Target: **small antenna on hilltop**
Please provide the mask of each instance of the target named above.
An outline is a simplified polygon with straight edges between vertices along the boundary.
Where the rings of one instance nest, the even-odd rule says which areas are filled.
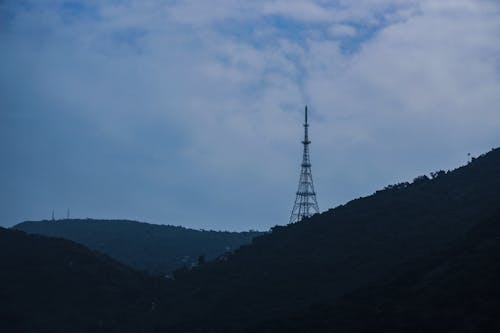
[[[70,217],[70,210],[68,207],[67,212],[67,219],[71,218]]]
[[[471,153],[467,153],[468,158],[467,161],[468,164],[471,163]]]
[[[55,218],[54,209],[52,209],[52,216],[51,217],[52,221],[55,221]]]

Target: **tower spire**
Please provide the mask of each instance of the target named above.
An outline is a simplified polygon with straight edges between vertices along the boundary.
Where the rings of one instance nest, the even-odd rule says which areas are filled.
[[[311,142],[308,137],[308,115],[307,104],[305,107],[304,140],[302,141],[303,147],[303,157],[301,165],[301,170],[298,188],[295,201],[290,218],[290,223],[298,222],[304,218],[309,217],[315,213],[319,213],[319,209],[313,183],[309,153],[309,146]]]

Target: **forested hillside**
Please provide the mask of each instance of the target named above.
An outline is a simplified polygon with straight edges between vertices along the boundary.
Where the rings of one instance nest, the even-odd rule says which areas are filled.
[[[398,184],[295,224],[275,228],[232,253],[193,268],[175,270],[174,280],[155,279],[127,268],[100,254],[68,241],[24,234],[17,231],[2,229],[0,244],[2,267],[0,296],[4,299],[1,319],[35,331],[65,332],[73,324],[85,328],[106,327],[103,331],[184,332],[444,332],[496,332],[500,326],[500,291],[497,282],[500,278],[500,150],[496,149],[453,171],[433,173],[431,177],[418,177],[411,183]]]
[[[213,330],[202,329],[201,331],[219,332],[223,328],[229,331],[239,331],[257,324],[261,321],[269,321],[297,312],[304,311],[313,304],[335,304],[341,296],[362,288],[369,287],[391,278],[401,265],[424,260],[431,260],[435,254],[449,251],[456,242],[463,241],[479,222],[497,218],[500,205],[500,150],[496,149],[465,166],[450,172],[438,172],[429,177],[417,177],[413,182],[391,186],[368,197],[357,199],[304,221],[284,227],[276,227],[271,234],[256,238],[251,246],[244,246],[226,261],[210,263],[201,270],[177,272],[177,289],[184,292],[181,297],[183,306],[171,304],[172,308],[171,327],[178,331],[194,331],[203,327],[213,327]]]
[[[18,224],[13,228],[27,232],[68,239],[82,244],[90,248],[107,254],[113,258],[134,268],[150,272],[170,275],[172,271],[183,266],[190,267],[197,264],[199,257],[203,256],[205,260],[211,260],[229,251],[233,251],[242,245],[250,243],[253,237],[262,234],[261,232],[225,232],[196,230],[175,226],[150,224],[133,221],[117,220],[68,219],[52,221],[29,221]]]
[[[295,314],[260,324],[247,331],[252,333],[273,332],[277,333],[310,332],[443,332],[500,332],[500,285],[498,281],[500,277],[500,213],[494,217],[481,221],[468,233],[464,240],[455,241],[450,249],[406,263],[394,269],[385,278],[378,283],[343,296],[337,303],[317,303]]]
[[[67,240],[35,235],[28,235],[24,232],[0,228],[0,331],[5,332],[139,332],[144,328],[151,333],[154,324],[155,308],[166,286],[163,280],[146,275],[121,264],[102,254],[91,251],[83,246]]]

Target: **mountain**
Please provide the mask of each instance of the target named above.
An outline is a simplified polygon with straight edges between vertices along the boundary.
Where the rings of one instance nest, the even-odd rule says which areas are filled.
[[[134,268],[164,275],[169,274],[175,269],[185,266],[190,267],[197,264],[199,256],[204,256],[205,259],[210,260],[250,242],[256,236],[263,234],[262,232],[227,232],[196,230],[176,226],[160,225],[123,220],[64,219],[53,221],[29,221],[18,224],[12,228],[30,233],[69,239],[106,254],[117,260]]]
[[[376,285],[360,289],[344,296],[335,304],[314,304],[304,311],[290,316],[263,323],[247,332],[269,332],[280,333],[309,332],[409,332],[500,332],[500,240],[500,214],[493,218],[482,221],[468,233],[464,240],[455,242],[450,249],[406,264],[393,271],[385,280]]]
[[[102,254],[95,252],[71,241],[35,235],[28,235],[24,232],[0,228],[0,331],[5,332],[139,332],[145,328],[150,333],[154,324],[155,306],[162,294],[164,287],[164,281],[151,277],[127,267]]]
[[[298,223],[282,227],[275,227],[270,234],[255,238],[252,245],[242,247],[223,261],[210,262],[200,269],[178,271],[176,275],[176,294],[171,299],[167,330],[179,332],[238,332],[258,326],[262,323],[288,318],[293,313],[307,312],[308,308],[316,304],[335,305],[344,295],[379,284],[399,272],[398,267],[433,259],[437,254],[452,250],[457,242],[464,242],[468,234],[483,221],[498,218],[500,203],[500,150],[496,149],[467,165],[450,172],[435,172],[430,178],[425,176],[418,177],[411,183],[393,185],[370,196],[358,199]]]
[[[52,332],[75,331],[188,332],[248,332],[498,332],[500,324],[500,149],[496,149],[453,171],[432,173],[431,177],[419,176],[411,183],[398,184],[291,225],[275,228],[233,252],[195,267],[175,270],[173,279],[154,278],[126,267],[101,254],[69,241],[25,234],[19,231],[0,229],[0,273],[0,321],[17,324],[6,331],[38,331]]]

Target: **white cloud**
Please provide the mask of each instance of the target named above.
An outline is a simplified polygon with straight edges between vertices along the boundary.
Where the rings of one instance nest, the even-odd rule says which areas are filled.
[[[312,1],[296,0],[289,1],[279,0],[264,2],[261,11],[264,15],[277,15],[286,17],[301,21],[329,21],[333,19],[331,12],[322,6]]]
[[[336,24],[331,26],[328,30],[330,34],[334,37],[351,37],[355,36],[357,32],[355,28],[349,25],[341,24]]]

